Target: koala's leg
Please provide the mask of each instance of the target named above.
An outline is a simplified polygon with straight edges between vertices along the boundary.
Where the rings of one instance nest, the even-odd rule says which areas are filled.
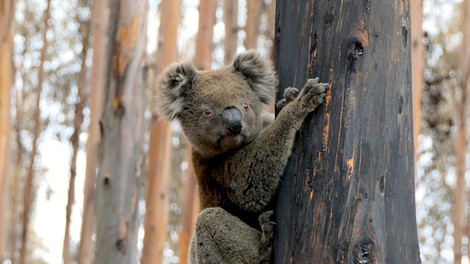
[[[260,251],[261,241],[264,242],[262,247],[266,247],[269,237],[263,238],[261,232],[249,226],[236,217],[227,212],[221,208],[218,207],[214,208],[207,208],[200,213],[196,222],[196,226],[191,245],[190,264],[222,264],[226,263],[230,264],[234,263],[269,263],[269,261],[260,261]],[[268,232],[268,236],[273,234]]]

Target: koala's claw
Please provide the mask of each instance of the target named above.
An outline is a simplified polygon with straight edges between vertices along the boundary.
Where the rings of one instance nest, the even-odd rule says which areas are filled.
[[[272,211],[268,211],[261,213],[258,219],[262,230],[262,235],[264,239],[264,240],[268,241],[273,239],[274,235],[274,227],[276,224],[273,220],[272,222],[272,218],[274,215],[274,211],[270,210]]]
[[[260,215],[258,219],[262,229],[260,249],[260,254],[259,263],[271,263],[273,249],[274,233],[274,227],[276,223],[270,219],[275,215],[273,210],[264,212]]]
[[[315,97],[313,99],[315,103],[319,105],[320,104],[324,102],[324,98],[327,96],[325,94],[321,94],[317,96],[313,96]]]
[[[281,110],[282,109],[287,105],[287,101],[286,98],[282,98],[284,99],[279,100],[276,105],[277,109]]]
[[[284,95],[283,93],[284,98],[278,101],[276,105],[276,107],[280,110],[286,106],[289,103],[295,100],[298,94],[299,94],[299,90],[297,88],[293,87],[289,87],[284,90]]]
[[[312,111],[319,105],[324,102],[326,96],[325,92],[329,85],[328,83],[320,83],[318,78],[313,79],[309,79],[306,83],[299,96],[299,98],[301,101],[301,105],[307,109],[307,111]]]
[[[304,89],[306,93],[312,89],[314,94],[320,94],[324,93],[329,86],[329,84],[327,83],[319,83],[319,79],[318,77],[313,79],[308,79],[308,80],[305,85],[303,91]]]
[[[318,77],[316,78],[308,79],[302,90],[300,91],[300,95],[298,89],[293,87],[289,87],[284,90],[284,98],[283,98],[277,102],[276,106],[278,110],[282,110],[286,105],[293,101],[298,100],[302,108],[307,110],[307,113],[312,111],[319,105],[323,103],[326,96],[325,92],[329,86],[329,83],[320,83]],[[299,94],[299,96],[296,95]]]
[[[287,102],[291,102],[291,101],[295,100],[299,92],[299,90],[297,88],[293,87],[289,87],[284,90],[284,98],[285,98]]]
[[[262,227],[267,223],[269,223],[274,214],[274,212],[275,211],[271,210],[269,211],[268,211],[261,213],[258,219],[261,226]]]

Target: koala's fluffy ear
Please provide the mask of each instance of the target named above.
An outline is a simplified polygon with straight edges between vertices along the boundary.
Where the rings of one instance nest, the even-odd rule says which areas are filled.
[[[260,99],[264,104],[269,104],[274,101],[275,91],[275,87],[277,84],[277,80],[273,68],[272,64],[270,60],[261,56],[258,52],[254,51],[247,51],[236,56],[233,63],[233,66],[236,71],[238,71],[244,75],[252,89],[253,89]]]
[[[160,77],[160,85],[161,95],[159,109],[161,114],[165,115],[168,120],[173,120],[179,116],[183,110],[187,101],[188,96],[194,83],[197,72],[192,64],[188,63],[170,65]]]

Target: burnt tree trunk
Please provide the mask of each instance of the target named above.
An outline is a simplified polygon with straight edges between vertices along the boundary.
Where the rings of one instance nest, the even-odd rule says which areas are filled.
[[[409,1],[352,1],[300,0],[296,1],[278,0],[277,4],[276,27],[276,68],[280,81],[280,89],[292,86],[301,88],[308,78],[319,77],[321,81],[330,83],[325,104],[307,118],[299,136],[280,188],[276,212],[277,231],[275,249],[275,263],[420,263],[415,212],[413,170],[413,149]],[[283,93],[279,89],[278,98]]]

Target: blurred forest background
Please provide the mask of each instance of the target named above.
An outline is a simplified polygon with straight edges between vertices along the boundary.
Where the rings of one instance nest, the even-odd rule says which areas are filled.
[[[127,253],[145,263],[186,263],[191,232],[198,211],[196,182],[192,173],[187,143],[178,125],[160,121],[154,108],[159,96],[155,95],[156,77],[166,65],[181,60],[194,62],[198,69],[216,68],[231,62],[235,53],[248,49],[257,49],[267,56],[273,56],[275,0],[111,0],[105,1],[77,0],[0,0],[0,263],[91,263],[95,257],[95,249],[104,246],[96,238],[96,232],[105,232],[97,219],[104,222],[110,215],[105,206],[116,201],[102,193],[107,188],[122,188],[121,207],[129,209],[117,213],[134,222],[123,224],[119,236],[131,232],[135,240],[118,240],[116,247],[129,248]],[[421,256],[423,263],[469,263],[470,205],[468,138],[468,91],[470,36],[470,0],[411,0],[412,28],[412,49],[416,168],[416,197]],[[101,172],[96,173],[98,163],[102,168],[135,169],[134,179],[111,179]],[[134,116],[133,120],[121,119],[122,133],[104,139],[99,135],[116,124],[116,116],[122,116],[123,111]]]

